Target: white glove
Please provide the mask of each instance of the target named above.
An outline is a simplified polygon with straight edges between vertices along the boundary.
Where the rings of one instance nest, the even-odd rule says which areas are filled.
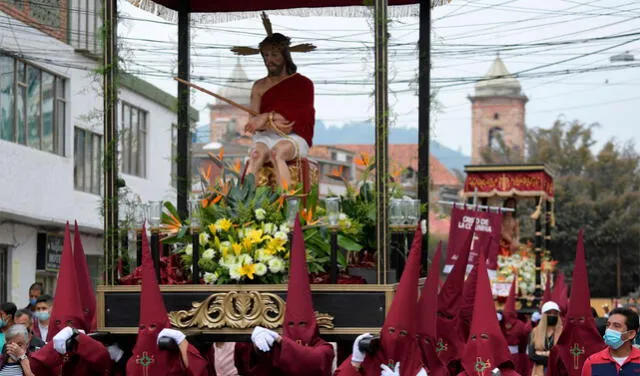
[[[395,364],[394,370],[392,370],[386,365],[382,364],[381,367],[381,376],[400,376],[400,361]]]
[[[117,343],[111,345],[107,347],[110,357],[114,362],[118,362],[122,357],[124,353],[122,349],[120,349]]]
[[[359,343],[361,340],[373,337],[370,333],[366,333],[357,337],[355,341],[354,342],[352,350],[352,356],[351,360],[354,362],[361,363],[364,361],[365,357],[365,353],[361,351],[359,347]]]
[[[59,353],[64,355],[67,351],[66,346],[66,341],[73,336],[73,329],[67,326],[58,332],[53,338],[53,346],[55,350]]]
[[[541,318],[541,314],[537,311],[533,313],[531,317],[531,321],[535,323],[536,322],[538,322]]]
[[[158,335],[157,341],[159,342],[161,337],[162,338],[170,338],[174,340],[178,345],[182,343],[186,338],[186,336],[180,331],[174,329],[166,328],[161,330],[161,331]]]
[[[421,368],[421,369],[417,374],[416,376],[428,376],[428,374],[425,368]]]
[[[501,322],[503,318],[503,315],[502,314],[498,312],[497,314],[497,318],[499,322]]]
[[[274,342],[280,337],[279,334],[271,330],[258,326],[252,331],[251,339],[255,346],[260,350],[264,352],[269,352]]]

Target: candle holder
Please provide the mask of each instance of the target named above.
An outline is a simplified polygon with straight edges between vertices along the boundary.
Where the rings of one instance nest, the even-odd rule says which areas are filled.
[[[200,254],[199,233],[201,222],[201,210],[202,208],[200,199],[191,199],[189,203],[190,218],[191,222],[192,242],[192,284],[200,284],[200,277],[199,260]]]
[[[338,222],[340,210],[340,197],[330,197],[325,200],[325,203],[327,215],[327,219],[330,226],[337,226]]]
[[[403,206],[403,200],[395,198],[390,200],[390,217],[391,225],[396,225],[394,226],[402,225],[404,221]]]
[[[286,219],[288,227],[292,228],[294,224],[297,213],[298,215],[300,204],[300,199],[295,196],[291,196],[286,199]]]

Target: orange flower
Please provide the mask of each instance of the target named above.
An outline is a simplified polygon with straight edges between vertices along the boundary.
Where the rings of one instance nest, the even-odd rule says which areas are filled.
[[[213,166],[209,165],[206,172],[202,168],[200,171],[201,177],[207,182],[211,181],[210,180],[212,169],[211,171],[211,167]]]
[[[166,231],[166,233],[171,234],[177,234],[180,230],[182,226],[182,222],[171,213],[169,211],[167,214],[170,220],[169,222],[164,224],[164,227]]]
[[[219,153],[218,155],[218,159],[222,161],[224,158],[224,148],[221,148]]]
[[[202,203],[202,207],[205,208],[211,205],[215,205],[216,204],[221,200],[223,196],[221,195],[217,195],[216,197],[212,199],[208,198],[204,198],[201,203]]]
[[[318,223],[320,221],[318,220],[313,221],[313,210],[312,208],[308,209],[304,208],[302,211],[301,216],[305,221],[306,224],[309,225],[314,225]]]
[[[287,197],[296,195],[298,192],[298,190],[291,190],[289,189],[287,181],[283,179],[281,182],[281,187],[282,185],[283,192],[280,196],[276,201],[277,204],[278,202],[278,209],[280,209],[284,206],[284,202]]]
[[[340,166],[339,168],[334,168],[329,175],[331,177],[342,179],[343,177],[343,172],[344,166]]]
[[[240,159],[236,159],[233,166],[231,168],[232,171],[238,174],[240,174],[242,166],[242,163]]]
[[[363,167],[368,167],[371,163],[371,157],[368,153],[364,152],[361,152],[359,157],[355,159],[356,166],[357,165]]]

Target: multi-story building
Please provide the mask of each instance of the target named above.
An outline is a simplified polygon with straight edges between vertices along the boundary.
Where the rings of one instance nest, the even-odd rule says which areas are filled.
[[[35,281],[44,282],[47,292],[53,292],[62,244],[62,236],[66,221],[78,220],[91,275],[95,281],[101,279],[103,222],[101,214],[102,201],[103,109],[99,57],[100,2],[90,0],[69,2],[12,0],[0,3],[0,198],[0,301],[13,301],[19,306],[26,305],[28,288]],[[121,74],[118,109],[119,127],[119,167],[121,176],[130,190],[144,201],[175,199],[171,173],[173,169],[176,115],[174,97],[135,77]],[[197,121],[195,109],[191,114],[192,120]]]

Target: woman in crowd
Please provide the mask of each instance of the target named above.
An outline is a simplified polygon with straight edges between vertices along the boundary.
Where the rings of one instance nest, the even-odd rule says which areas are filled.
[[[528,352],[529,356],[533,362],[533,367],[531,376],[545,376],[549,354],[551,349],[557,341],[562,331],[562,321],[559,314],[560,310],[558,304],[552,301],[547,301],[541,308],[542,316],[537,326],[533,329],[530,342],[528,348]]]

